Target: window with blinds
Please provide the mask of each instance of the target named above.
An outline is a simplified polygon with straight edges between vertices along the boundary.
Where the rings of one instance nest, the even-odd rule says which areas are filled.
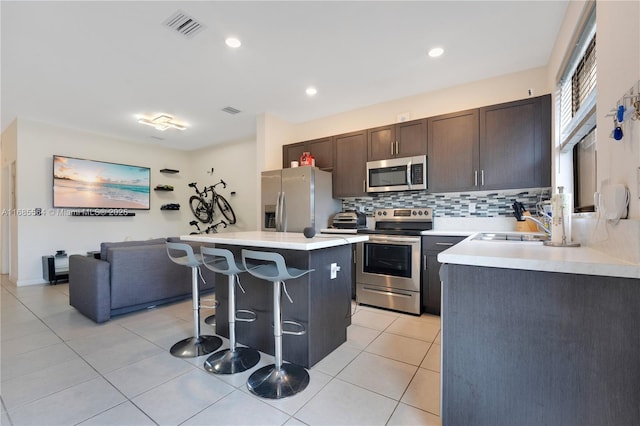
[[[571,152],[574,146],[596,127],[596,90],[597,76],[596,53],[596,32],[595,7],[593,7],[586,21],[580,36],[563,72],[558,87],[560,132],[561,152]]]
[[[597,80],[597,74],[596,13],[595,2],[592,2],[585,15],[581,29],[574,43],[575,48],[571,52],[560,75],[556,97],[557,101],[556,116],[560,129],[560,150],[562,155],[573,155],[573,179],[574,211],[579,212],[594,211],[594,194],[597,184],[596,106]]]

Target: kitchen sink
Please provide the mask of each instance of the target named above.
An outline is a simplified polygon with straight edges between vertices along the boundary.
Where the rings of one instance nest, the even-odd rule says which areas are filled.
[[[484,241],[511,242],[543,242],[549,240],[549,236],[543,233],[532,233],[506,232],[504,233],[480,233],[472,239],[475,240]]]

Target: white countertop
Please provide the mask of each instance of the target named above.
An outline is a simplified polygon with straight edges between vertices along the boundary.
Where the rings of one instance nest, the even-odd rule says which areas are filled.
[[[229,232],[214,234],[184,235],[180,237],[182,240],[206,243],[213,243],[257,247],[298,250],[307,251],[332,247],[369,240],[367,235],[337,235],[317,234],[312,238],[306,238],[302,233],[284,232],[246,231],[244,232]]]
[[[429,230],[427,231],[423,231],[422,230],[421,235],[430,236],[428,235],[437,236],[458,236],[467,237],[472,235],[476,233],[475,231],[464,231],[442,230]]]
[[[540,242],[485,241],[473,240],[475,234],[452,247],[438,254],[438,261],[443,263],[539,271],[632,278],[640,278],[640,265],[613,257],[601,251],[588,247],[559,247],[545,246]]]

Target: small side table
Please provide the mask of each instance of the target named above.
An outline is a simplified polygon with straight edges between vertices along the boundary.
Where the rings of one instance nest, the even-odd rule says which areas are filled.
[[[87,254],[88,257],[92,257],[96,259],[100,259],[100,251],[88,251]]]
[[[69,266],[68,265],[68,256],[66,255],[46,256],[42,256],[43,278],[51,284],[57,284],[59,280],[68,281]]]

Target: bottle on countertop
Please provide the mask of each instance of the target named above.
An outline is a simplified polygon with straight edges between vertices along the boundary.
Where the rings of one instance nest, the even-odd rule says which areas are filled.
[[[552,196],[551,204],[552,212],[552,220],[551,239],[554,244],[564,244],[571,243],[571,225],[572,201],[572,194],[564,192],[564,186],[558,186],[558,192]]]

